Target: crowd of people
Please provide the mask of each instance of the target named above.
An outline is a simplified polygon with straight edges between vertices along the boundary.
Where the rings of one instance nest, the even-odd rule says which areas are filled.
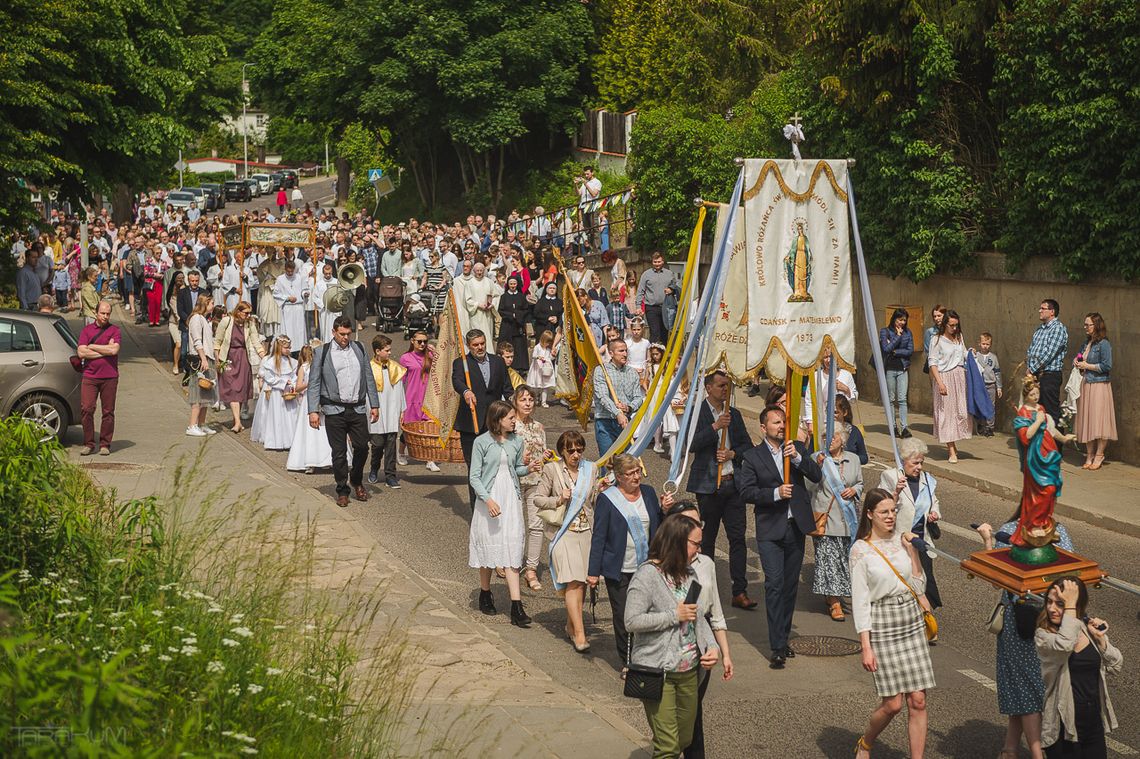
[[[705,392],[691,436],[690,500],[652,487],[638,458],[618,454],[603,471],[587,457],[584,434],[570,429],[551,442],[535,411],[552,404],[556,360],[564,345],[563,276],[572,289],[603,360],[589,389],[597,450],[606,452],[642,406],[672,325],[679,285],[659,252],[641,275],[610,254],[602,274],[588,268],[589,244],[538,214],[442,224],[416,221],[382,225],[366,216],[298,208],[292,218],[316,225],[316,247],[253,252],[239,265],[219,244],[220,230],[237,218],[198,218],[143,203],[129,225],[100,219],[90,226],[90,267],[80,272],[73,221],[23,243],[19,287],[21,304],[35,307],[49,285],[60,308],[76,308],[85,322],[78,356],[84,360],[84,455],[111,450],[119,329],[110,325],[112,293],[137,323],[170,328],[172,372],[184,376],[189,412],[186,434],[202,438],[218,432],[205,421],[210,408],[230,411],[230,429],[268,448],[287,451],[290,470],[332,469],[338,507],[370,500],[369,484],[400,488],[399,468],[410,465],[402,424],[424,421],[424,395],[436,356],[431,341],[450,292],[467,352],[450,367],[452,389],[462,398],[454,423],[468,471],[469,566],[478,573],[478,610],[496,615],[492,581],[506,582],[511,625],[530,626],[522,591],[543,592],[543,568],[565,604],[567,641],[579,653],[591,652],[583,612],[588,591],[605,585],[626,692],[643,700],[657,756],[703,755],[701,703],[716,665],[729,680],[734,671],[714,562],[720,526],[727,536],[731,607],[749,611],[761,605],[747,595],[747,507],[753,507],[772,670],[795,666],[791,635],[807,540],[811,536],[815,566],[810,589],[823,613],[842,623],[850,612],[880,702],[858,742],[857,756],[868,757],[876,738],[906,704],[911,757],[923,756],[928,692],[935,685],[929,647],[939,640],[933,613],[942,605],[928,547],[939,535],[938,481],[923,469],[928,449],[907,427],[907,378],[916,343],[903,308],[878,335],[902,461],[867,487],[862,476],[868,453],[852,410],[859,397],[851,372],[837,369],[834,435],[817,451],[808,392],[799,419],[788,420],[788,389],[772,384],[758,418],[759,440],[729,398],[730,379],[718,370],[699,379]],[[1114,722],[1102,672],[1120,668],[1120,656],[1097,619],[1082,621],[1088,596],[1078,582],[1067,580],[1051,587],[1045,608],[1024,636],[1015,597],[1003,598],[1005,626],[997,641],[999,705],[1011,722],[1003,755],[1014,755],[1023,734],[1034,756],[1093,756]],[[935,436],[955,462],[958,441],[992,433],[1003,376],[987,332],[968,350],[957,311],[938,305],[922,341],[934,399]],[[1068,344],[1056,301],[1046,300],[1026,360],[1026,400],[1015,422],[1026,447],[1063,443],[1060,376]],[[1107,441],[1116,439],[1110,377],[1112,354],[1102,316],[1090,312],[1084,322],[1087,340],[1072,364],[1077,373],[1075,437],[1090,446],[1085,468],[1099,469]],[[382,286],[398,277],[404,306],[421,305],[428,315],[399,357],[388,335],[378,334],[366,349],[357,337],[371,317],[383,321]],[[365,287],[344,312],[327,308],[322,294],[351,263],[364,269]],[[639,429],[662,452],[680,436],[674,413],[657,430]],[[1015,540],[1016,517],[998,530],[979,528],[985,540]],[[96,437],[93,414],[102,398],[102,429]],[[269,210],[249,215],[247,221],[275,221]],[[815,379],[827,386],[829,355]],[[554,249],[566,251],[564,273],[554,259]],[[689,386],[669,402],[681,408]]]

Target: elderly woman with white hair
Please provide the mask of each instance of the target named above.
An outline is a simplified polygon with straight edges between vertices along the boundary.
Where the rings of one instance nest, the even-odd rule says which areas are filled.
[[[928,453],[928,446],[917,438],[912,437],[901,440],[898,447],[903,466],[901,471],[896,468],[886,470],[881,475],[879,487],[892,493],[897,503],[896,532],[902,531],[909,542],[917,538],[930,544],[941,535],[937,524],[941,517],[939,500],[936,493],[937,481],[923,469],[925,458]],[[920,548],[917,552],[926,576],[926,596],[934,610],[941,607],[940,597],[933,571],[932,561],[927,551]]]
[[[813,489],[812,506],[818,528],[822,521],[822,533],[813,535],[815,566],[812,587],[813,594],[824,596],[832,619],[841,622],[846,620],[840,600],[851,595],[849,560],[851,541],[859,522],[859,502],[862,497],[864,486],[861,464],[857,454],[844,450],[852,428],[848,423],[840,422],[836,424],[827,454],[818,451],[815,455],[823,473],[820,484]]]

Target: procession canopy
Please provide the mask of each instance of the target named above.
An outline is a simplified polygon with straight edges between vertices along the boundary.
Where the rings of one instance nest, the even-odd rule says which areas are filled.
[[[846,160],[797,160],[746,159],[744,164],[743,223],[738,225],[726,285],[716,312],[717,328],[707,353],[710,369],[719,364],[736,379],[753,378],[770,360],[769,377],[775,365],[785,366],[801,376],[812,372],[829,349],[839,365],[854,372],[854,314],[851,277]],[[723,213],[718,216],[740,219],[740,214]],[[718,224],[718,234],[723,234],[723,222]]]

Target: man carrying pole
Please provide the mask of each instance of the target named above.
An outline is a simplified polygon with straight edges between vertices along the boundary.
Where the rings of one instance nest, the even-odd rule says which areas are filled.
[[[641,386],[639,374],[628,364],[628,349],[624,340],[618,339],[609,342],[607,347],[611,358],[611,364],[601,364],[594,370],[593,379],[595,422],[595,434],[600,456],[606,453],[628,424],[632,415],[645,400],[645,393]]]
[[[465,464],[470,468],[472,448],[477,435],[486,428],[486,415],[491,402],[495,400],[508,400],[513,391],[505,363],[501,358],[487,351],[488,338],[482,330],[472,329],[465,336],[468,353],[454,360],[452,366],[452,388],[463,400],[456,413],[454,428],[459,434]],[[473,489],[469,486],[469,500],[474,510],[475,496]]]

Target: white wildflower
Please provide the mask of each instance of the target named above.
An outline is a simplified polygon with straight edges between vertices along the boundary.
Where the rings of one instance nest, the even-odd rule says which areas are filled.
[[[112,626],[108,629],[112,632],[116,632],[123,631],[125,627],[121,626]]]
[[[287,626],[280,624],[275,624],[277,625],[273,625],[272,629],[275,630],[285,630]]]
[[[286,700],[279,703],[278,708],[281,709],[287,708],[293,705],[293,702],[290,700]]]
[[[128,601],[132,600],[132,597],[127,595],[122,595],[117,598],[120,602],[124,601]]]
[[[65,619],[74,615],[72,612],[60,612],[55,615],[55,619]]]
[[[259,753],[257,749],[252,747],[247,746],[241,748],[241,753],[246,754],[250,754],[250,755]]]
[[[195,645],[197,642],[197,638],[194,636],[190,636],[182,639],[182,644]]]
[[[231,632],[242,637],[250,638],[253,634],[252,631],[245,627],[237,627],[231,629]]]
[[[117,558],[112,558],[107,560],[106,563],[109,565],[113,565],[125,563],[127,559],[115,557]]]
[[[185,632],[184,628],[180,626],[176,625],[174,625],[171,629],[178,633],[182,633]]]
[[[174,653],[178,653],[179,652],[179,648],[178,647],[168,646],[167,651]]]
[[[55,579],[59,577],[59,573],[52,571],[50,571],[46,573],[49,578]]]
[[[153,647],[149,644],[142,644],[140,647],[140,653],[145,654],[150,652]]]
[[[312,695],[305,696],[307,701],[313,702],[318,701],[316,697]]]
[[[207,613],[216,614],[224,612],[222,608],[215,605],[213,605],[207,609]]]
[[[191,656],[197,653],[199,653],[199,649],[197,647],[190,645],[186,645],[181,648],[180,653],[187,656]]]
[[[266,669],[266,674],[271,676],[278,675],[282,674],[284,670],[272,667]]]
[[[26,569],[21,569],[18,573],[18,582],[23,583],[30,581],[32,577],[31,573]]]
[[[47,648],[41,647],[37,649],[37,653],[42,653],[47,650],[45,649]]]
[[[126,612],[122,611],[115,611],[108,615],[110,619],[115,620],[125,615]]]
[[[264,690],[263,686],[253,683],[251,683],[246,686],[247,693],[254,694],[260,693],[263,689]]]
[[[44,577],[42,578],[41,579],[41,584],[46,585],[52,585],[51,581],[48,577]]]
[[[236,683],[226,690],[229,695],[237,696],[241,694],[241,686]]]
[[[243,621],[244,615],[239,613],[234,613],[231,617],[229,621],[230,624],[239,624]]]
[[[172,657],[169,656],[165,654],[160,654],[157,658],[161,661],[165,662],[169,662],[172,661]]]
[[[177,583],[168,583],[170,584],[165,584],[158,587],[158,591],[166,591],[177,587]]]
[[[225,665],[220,661],[215,660],[208,663],[206,667],[207,673],[214,674],[220,673],[225,671]]]
[[[316,626],[311,623],[309,623],[304,626],[303,630],[306,632],[311,632],[316,630]]]
[[[240,645],[240,642],[227,638],[223,638],[221,642],[223,646],[228,647],[236,647]]]
[[[157,618],[162,618],[164,613],[161,609],[155,609],[150,611],[152,615]]]
[[[78,596],[74,598],[74,602],[79,603],[87,600],[85,596]]]
[[[70,605],[72,602],[72,600],[68,598],[59,598],[61,599],[57,599],[57,603],[61,605]]]

